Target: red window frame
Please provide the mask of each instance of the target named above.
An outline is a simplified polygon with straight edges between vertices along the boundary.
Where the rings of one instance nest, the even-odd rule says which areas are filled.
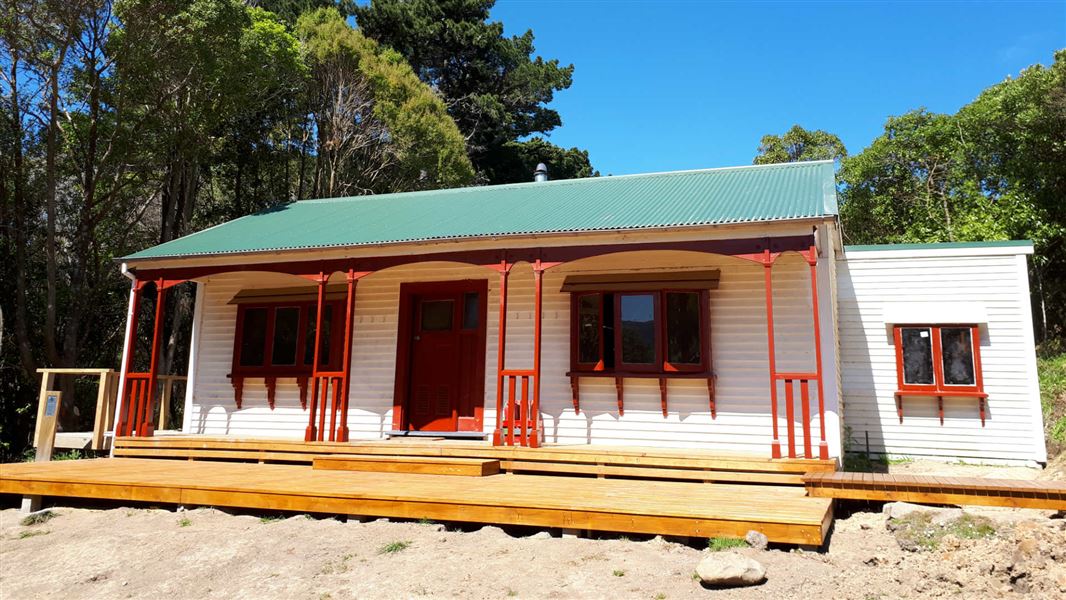
[[[305,364],[308,328],[312,325],[309,321],[317,305],[317,301],[279,301],[270,302],[243,303],[238,305],[233,348],[232,375],[243,377],[307,376],[312,374],[312,364]],[[271,365],[273,354],[273,336],[277,309],[300,308],[300,313],[297,334],[295,364],[283,365]],[[266,330],[264,336],[264,356],[262,365],[241,365],[241,342],[243,338],[246,312],[252,309],[266,309]],[[324,307],[329,306],[331,311],[330,336],[330,362],[320,365],[320,370],[337,371],[341,370],[344,320],[344,302],[332,300],[323,303]]]
[[[631,290],[619,291],[612,290],[571,292],[571,373],[615,373],[622,375],[629,373],[653,373],[668,377],[673,374],[709,373],[711,362],[710,327],[709,318],[709,295],[706,289],[670,289]],[[655,362],[648,364],[622,363],[621,328],[621,297],[627,295],[649,295],[655,296],[656,350]],[[700,364],[669,363],[668,358],[668,335],[666,316],[666,295],[670,293],[693,293],[698,294],[701,359]],[[580,297],[599,294],[600,300],[599,320],[600,338],[599,360],[595,363],[580,363]],[[613,294],[613,320],[609,333],[604,318],[605,294]],[[605,341],[608,334],[613,335],[613,368],[606,368]]]
[[[954,393],[983,393],[983,380],[980,353],[980,335],[979,326],[972,324],[898,324],[893,326],[893,337],[895,346],[898,392],[927,392],[931,395],[950,395]],[[965,328],[970,330],[974,371],[974,385],[946,384],[944,377],[941,329]],[[909,384],[904,381],[902,335],[902,330],[909,328],[922,328],[930,330],[934,380],[933,384]]]

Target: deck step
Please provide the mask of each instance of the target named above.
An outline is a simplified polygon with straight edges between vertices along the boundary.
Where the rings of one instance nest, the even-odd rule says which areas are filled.
[[[498,474],[500,470],[500,462],[496,460],[464,458],[417,457],[393,456],[318,456],[313,459],[313,469],[320,470],[359,471],[463,476],[477,477]]]
[[[930,504],[975,505],[1058,510],[1066,510],[1066,482],[931,476],[917,476],[870,473],[837,472],[833,473],[808,473],[802,477],[809,496],[827,498],[884,501],[901,501]]]

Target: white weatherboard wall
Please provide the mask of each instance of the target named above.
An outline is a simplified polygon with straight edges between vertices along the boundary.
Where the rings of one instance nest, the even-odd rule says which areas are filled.
[[[1046,461],[1035,357],[1026,260],[1032,246],[980,246],[969,248],[911,249],[901,245],[897,249],[849,250],[837,269],[842,384],[845,423],[851,434],[851,450],[864,451],[867,437],[873,454],[991,462],[1029,463]],[[985,390],[988,394],[986,426],[982,427],[977,399],[944,397],[944,425],[939,422],[936,397],[903,397],[903,424],[897,418],[894,392],[897,388],[896,357],[889,326],[904,319],[914,323],[944,323],[980,319],[980,352]]]
[[[543,304],[542,398],[545,438],[549,443],[610,444],[713,448],[769,455],[771,428],[762,265],[726,256],[666,251],[644,251],[596,257],[559,266],[545,273]],[[625,384],[625,415],[618,415],[614,380],[586,378],[581,381],[581,413],[573,410],[569,380],[570,296],[559,291],[567,274],[660,269],[721,269],[720,289],[710,291],[713,368],[718,374],[716,419],[711,419],[705,380],[670,380],[668,414],[663,418],[657,380],[626,379]],[[193,433],[302,438],[309,414],[300,408],[298,388],[292,379],[279,379],[275,410],[268,408],[264,384],[258,379],[245,380],[242,410],[236,410],[228,374],[231,368],[236,306],[227,303],[239,290],[252,287],[271,288],[302,285],[299,278],[265,273],[237,273],[214,276],[202,282],[202,303],[197,308],[200,346],[195,354],[195,378],[187,406],[188,431]],[[470,279],[489,280],[484,430],[491,433],[495,420],[496,367],[499,275],[484,268],[437,262],[397,267],[369,275],[357,284],[349,422],[351,439],[383,437],[391,428],[400,282]],[[809,267],[799,255],[785,254],[773,268],[778,370],[785,371],[814,371],[814,359]],[[533,277],[530,265],[522,263],[514,267],[509,278],[507,368],[530,368],[533,354]],[[832,311],[828,281],[829,259],[823,259],[820,291],[826,379],[826,426],[831,456],[839,455],[839,425],[834,349],[831,343]],[[812,385],[812,432],[815,453],[819,436],[816,392]],[[779,421],[782,441],[786,439],[783,401]]]

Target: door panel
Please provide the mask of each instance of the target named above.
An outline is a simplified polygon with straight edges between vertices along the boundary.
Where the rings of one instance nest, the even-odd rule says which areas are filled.
[[[420,431],[448,431],[473,430],[481,425],[475,422],[475,410],[480,417],[484,385],[484,362],[483,325],[476,319],[472,320],[472,301],[483,312],[484,294],[475,289],[469,290],[452,284],[447,291],[423,293],[411,296],[410,331],[409,399],[407,405],[407,428]]]

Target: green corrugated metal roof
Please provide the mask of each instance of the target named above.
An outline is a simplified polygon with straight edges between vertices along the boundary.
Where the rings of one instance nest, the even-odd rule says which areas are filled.
[[[845,252],[880,251],[919,250],[952,249],[987,248],[998,247],[1033,247],[1033,242],[1029,240],[994,240],[992,241],[957,242],[920,243],[907,243],[864,245],[844,245]]]
[[[132,254],[123,260],[297,249],[337,247],[549,233],[646,229],[815,218],[837,214],[833,161],[811,162],[606,177],[300,201],[244,217]]]

